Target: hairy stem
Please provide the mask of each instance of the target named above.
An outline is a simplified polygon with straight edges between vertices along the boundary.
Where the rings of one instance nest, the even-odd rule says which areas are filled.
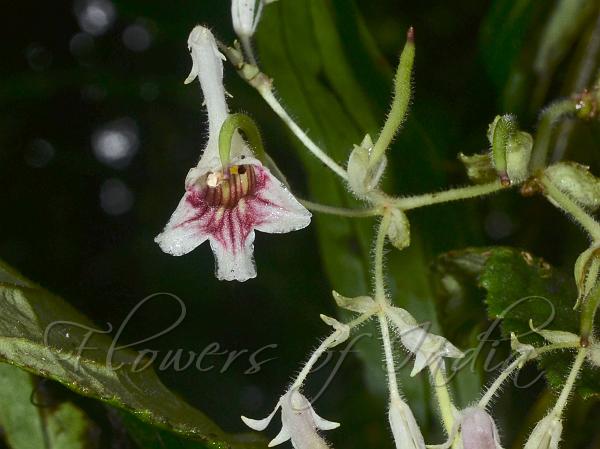
[[[530,169],[533,172],[546,166],[548,156],[551,138],[553,129],[556,122],[564,116],[576,112],[576,101],[569,99],[565,99],[554,102],[541,113],[535,138],[530,164]]]
[[[391,217],[390,212],[385,210],[377,233],[375,245],[374,271],[375,283],[375,301],[380,307],[378,315],[385,357],[390,397],[391,399],[400,397],[392,346],[387,318],[385,314],[385,308],[389,302],[386,296],[383,271],[383,263],[385,240],[389,226]]]
[[[394,81],[394,94],[391,109],[383,128],[372,150],[369,164],[371,168],[376,166],[389,146],[394,137],[406,118],[411,95],[411,76],[415,53],[414,36],[414,31],[412,27],[408,30],[406,43],[401,55]]]
[[[454,418],[455,408],[451,399],[448,383],[444,370],[443,360],[440,360],[439,364],[430,368],[435,392],[443,424],[446,431],[447,435],[451,436],[454,425]]]
[[[393,206],[403,210],[409,210],[442,203],[467,199],[491,194],[507,188],[498,180],[488,183],[475,185],[452,189],[444,191],[432,193],[428,193],[404,198],[388,198],[388,200]]]
[[[587,348],[581,348],[578,352],[577,356],[561,392],[557,400],[552,412],[555,416],[560,417],[567,403],[570,394],[573,388],[578,375],[581,368],[585,360],[587,353]]]
[[[321,204],[306,200],[300,199],[299,201],[308,209],[315,212],[345,217],[360,218],[366,218],[376,216],[381,214],[381,208],[376,207],[368,208],[355,208],[357,209],[343,208]]]
[[[271,108],[281,119],[309,151],[331,170],[344,180],[346,179],[346,171],[334,161],[315,143],[308,136],[296,123],[289,115],[275,96],[269,83],[262,83],[256,86],[259,93]]]
[[[477,405],[481,408],[486,408],[488,404],[502,385],[512,374],[527,358],[526,356],[520,356],[513,361],[509,366],[504,369],[494,381],[487,389],[485,393]]]
[[[302,385],[315,364],[322,355],[327,351],[337,338],[337,331],[334,331],[326,338],[320,344],[311,355],[309,359],[296,378],[291,388],[292,389],[299,389]],[[375,310],[371,313],[365,313],[345,324],[351,328],[351,329],[360,325],[372,317],[377,311]]]

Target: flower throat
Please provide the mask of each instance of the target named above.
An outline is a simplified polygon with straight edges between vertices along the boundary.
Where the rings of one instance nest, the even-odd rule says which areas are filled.
[[[234,208],[242,198],[253,193],[256,185],[256,174],[252,165],[235,165],[228,168],[226,172],[216,172],[210,173],[200,181],[204,187],[204,196],[207,204],[214,207],[223,207],[229,209]]]

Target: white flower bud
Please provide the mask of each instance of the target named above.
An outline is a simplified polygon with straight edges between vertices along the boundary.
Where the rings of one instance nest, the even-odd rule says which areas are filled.
[[[342,308],[355,312],[362,313],[360,314],[367,313],[374,311],[377,307],[377,305],[371,297],[367,296],[363,296],[351,298],[345,297],[341,295],[335,291],[333,291],[332,294],[337,305]]]
[[[546,176],[557,188],[583,206],[595,210],[600,207],[600,180],[589,172],[589,167],[572,162],[561,162],[548,167],[545,171]]]
[[[562,430],[562,423],[560,419],[556,417],[551,413],[536,424],[525,445],[524,449],[557,449],[560,442]]]
[[[579,335],[570,332],[557,330],[540,329],[536,329],[533,324],[533,322],[530,318],[529,323],[530,328],[549,342],[555,344],[569,343],[570,344],[579,344],[580,339]]]
[[[418,425],[410,408],[406,403],[399,398],[392,398],[389,407],[389,420],[395,443],[396,449],[425,449],[424,439]]]
[[[483,408],[477,407],[469,407],[461,412],[461,436],[463,445],[463,449],[502,449],[500,444],[499,437],[496,425],[493,419]]]
[[[397,249],[402,250],[410,245],[410,224],[408,219],[403,211],[396,209],[391,209],[390,221],[387,233],[389,240]]]
[[[370,156],[373,145],[373,143],[368,133],[359,146],[355,145],[353,150],[350,155],[347,167],[348,184],[353,193],[359,197],[364,197],[370,191],[376,188],[385,169],[387,161],[384,155],[375,168],[370,168]]]
[[[232,0],[231,6],[231,10],[233,27],[236,33],[240,37],[250,38],[255,33],[257,25],[258,25],[264,4],[264,0]]]
[[[428,332],[417,324],[415,319],[405,310],[400,308],[390,306],[386,308],[386,314],[399,334],[402,343],[406,349],[415,355],[415,362],[410,375],[414,376],[426,367],[437,367],[440,360],[445,357],[456,358],[461,358],[465,355],[445,338]]]

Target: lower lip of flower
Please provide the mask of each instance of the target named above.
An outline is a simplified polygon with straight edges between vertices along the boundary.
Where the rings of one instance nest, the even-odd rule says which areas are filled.
[[[199,182],[203,191],[205,202],[210,206],[231,209],[235,207],[239,202],[243,198],[254,193],[256,186],[256,174],[252,165],[236,165],[228,168],[225,173],[221,172],[210,173],[200,179]]]

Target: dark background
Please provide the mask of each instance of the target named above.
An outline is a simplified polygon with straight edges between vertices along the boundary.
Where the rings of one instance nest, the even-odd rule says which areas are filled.
[[[209,372],[164,370],[160,375],[163,381],[230,431],[244,430],[238,415],[264,416],[327,328],[317,319],[319,313],[335,314],[314,228],[282,235],[257,234],[255,254],[259,277],[243,284],[218,282],[213,275],[213,257],[207,244],[180,259],[163,254],[152,240],[161,230],[182,195],[185,175],[198,159],[206,134],[199,85],[182,85],[192,65],[186,47],[187,34],[196,23],[208,24],[222,41],[233,41],[228,1],[87,0],[43,2],[29,0],[4,5],[5,33],[1,43],[0,88],[0,256],[32,279],[59,294],[99,324],[109,322],[118,327],[139,300],[160,291],[181,297],[187,308],[186,320],[172,332],[136,347],[160,350],[159,362],[168,350],[200,351],[213,341],[226,351],[255,350],[271,343],[278,346],[264,353],[276,359],[265,364],[259,373],[247,376],[248,354],[239,356],[224,373],[220,373],[227,356],[207,358],[216,367]],[[574,75],[589,58],[580,51],[598,31],[592,14],[561,60],[547,73],[548,88],[533,99],[533,88],[510,89],[517,73],[522,73],[531,87],[538,83],[527,64],[555,2],[543,2],[547,7],[524,1],[516,23],[507,2],[482,2],[477,0],[406,2],[357,0],[356,4],[389,66],[394,65],[409,24],[417,29],[417,58],[413,112],[445,163],[433,165],[453,185],[467,182],[454,155],[460,151],[470,154],[485,149],[487,124],[500,112],[517,112],[524,127],[533,129],[539,108],[550,100],[573,91]],[[525,247],[560,266],[569,267],[583,241],[575,227],[539,200],[501,196],[477,206],[458,206],[465,214],[463,245],[499,243]],[[245,110],[257,118],[272,156],[304,197],[308,196],[302,166],[281,123],[275,121],[256,95],[226,66],[226,80],[232,110]],[[169,326],[181,311],[167,296],[159,296],[141,308],[127,325],[122,340],[127,343],[144,339]],[[351,355],[319,404],[320,415],[341,422],[350,411],[339,408],[356,391],[363,388],[360,361]],[[582,161],[598,165],[598,125],[578,125],[566,147]],[[434,254],[455,248],[455,240],[444,238],[445,206],[432,215],[440,223]],[[383,409],[374,408],[372,435],[363,435],[361,441],[378,441],[386,428]],[[339,446],[352,447],[352,431],[327,434]],[[409,179],[418,174],[402,172],[402,160],[395,159],[392,170]],[[431,181],[432,190],[445,186]],[[362,413],[371,413],[367,403]],[[318,374],[316,384],[326,375]]]

